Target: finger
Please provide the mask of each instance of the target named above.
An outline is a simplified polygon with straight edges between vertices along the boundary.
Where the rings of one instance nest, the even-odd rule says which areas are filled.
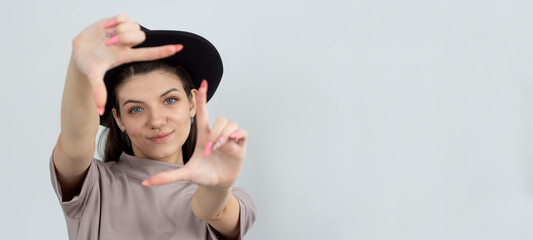
[[[179,169],[160,173],[153,176],[148,179],[144,180],[141,185],[148,186],[155,186],[167,184],[178,181],[189,181],[191,180],[189,172],[188,173],[187,168],[184,167]]]
[[[97,74],[93,74],[88,76],[89,79],[91,83],[93,92],[93,97],[97,108],[98,114],[103,115],[105,107],[107,96],[107,91],[105,85],[103,81],[103,76]]]
[[[110,19],[104,22],[106,23],[103,25],[104,30],[105,29],[111,28],[115,26],[116,26],[116,21],[114,19]]]
[[[228,122],[227,121],[225,118],[221,117],[220,117],[216,119],[212,127],[211,128],[208,139],[211,142],[213,142],[217,140],[222,131],[226,126]]]
[[[230,134],[230,135],[228,138],[230,142],[232,142],[231,141],[240,145],[244,145],[245,144],[248,137],[248,133],[244,130],[240,129],[236,131]]]
[[[215,121],[209,133],[208,142],[208,144],[206,148],[204,153],[204,157],[207,157],[210,153],[214,149],[219,147],[225,140],[224,136],[219,136],[223,129],[227,124],[227,120],[224,118],[220,117],[215,120]]]
[[[155,47],[151,47],[131,49],[129,54],[129,58],[132,61],[148,61],[155,60],[171,56],[175,54],[183,49],[183,45],[179,44],[174,45],[168,45]]]
[[[138,23],[129,21],[130,22],[125,22],[118,25],[114,28],[118,33],[122,32],[135,31],[142,31],[139,24]]]
[[[105,35],[107,38],[111,38],[115,36],[116,36],[117,33],[115,29],[112,29],[108,31],[105,33]]]
[[[213,150],[217,150],[220,147],[226,143],[230,135],[238,129],[238,127],[236,122],[228,122],[225,126],[221,131],[218,138],[217,139],[214,144],[213,149]]]
[[[97,106],[97,111],[101,117],[104,114],[106,101],[107,95],[107,91],[104,84],[102,83],[93,88],[93,95],[95,100],[96,108]]]
[[[105,22],[103,26],[103,28],[107,29],[110,28],[114,27],[121,23],[126,22],[130,20],[128,15],[124,14],[119,14],[111,18],[106,21],[103,22]]]
[[[197,113],[196,117],[198,133],[198,141],[201,143],[208,141],[209,133],[209,121],[208,112],[206,104],[207,89],[208,87],[207,81],[204,79],[201,84],[196,97],[197,109]]]
[[[113,38],[117,38],[116,42],[113,43],[117,43],[121,45],[128,46],[134,46],[139,44],[143,42],[146,38],[146,36],[144,32],[139,30],[132,30],[128,31],[124,31],[116,32],[116,35],[107,42],[109,42],[113,40]]]
[[[111,38],[115,36],[119,33],[132,32],[140,32],[144,33],[141,29],[139,24],[134,22],[125,22],[120,24],[119,24],[114,27],[112,27],[108,28],[108,30],[105,35],[107,38]],[[143,40],[140,42],[144,41],[144,37]],[[118,43],[118,41],[114,42],[117,43]]]
[[[130,21],[130,19],[128,15],[123,13],[119,14],[117,14],[114,18],[118,24],[125,22]]]

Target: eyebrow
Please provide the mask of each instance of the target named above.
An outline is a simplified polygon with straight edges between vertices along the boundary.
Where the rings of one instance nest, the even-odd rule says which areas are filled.
[[[161,97],[159,98],[163,97],[172,92],[175,91],[179,92],[179,90],[175,88],[172,88],[168,90],[159,96]],[[123,108],[126,104],[131,103],[143,103],[143,101],[135,100],[127,99],[129,100],[126,100],[123,104]]]
[[[175,88],[172,88],[168,90],[164,93],[160,95],[160,98],[163,97],[173,91],[175,91],[179,92],[179,90]]]

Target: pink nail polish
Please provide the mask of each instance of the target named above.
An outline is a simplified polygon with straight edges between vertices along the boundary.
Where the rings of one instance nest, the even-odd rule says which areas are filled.
[[[236,132],[232,133],[229,137],[229,138],[233,138],[233,139],[237,138],[242,134],[239,132]]]
[[[115,20],[110,20],[110,21],[105,24],[104,24],[103,28],[109,28],[115,25],[116,21],[115,23]]]
[[[213,147],[213,150],[216,150],[225,143],[225,138],[222,136],[220,136],[215,143]]]
[[[182,50],[183,49],[183,45],[182,44],[179,44],[175,45],[176,52],[178,52]]]
[[[116,36],[114,36],[108,40],[105,44],[107,46],[114,45],[118,43],[119,41],[118,37]]]
[[[208,157],[211,152],[213,148],[213,142],[208,142],[206,145],[204,152],[204,157]]]

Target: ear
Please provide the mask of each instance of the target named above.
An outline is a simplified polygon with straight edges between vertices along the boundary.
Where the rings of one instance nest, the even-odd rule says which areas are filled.
[[[123,133],[125,129],[125,128],[121,121],[120,117],[117,116],[117,113],[115,108],[113,108],[112,111],[113,116],[115,121],[121,130]]]
[[[196,97],[198,93],[198,91],[197,89],[193,89],[189,92],[191,92],[191,96],[189,100],[190,107],[189,112],[190,112],[190,116],[193,117],[195,116],[197,110],[196,101]]]

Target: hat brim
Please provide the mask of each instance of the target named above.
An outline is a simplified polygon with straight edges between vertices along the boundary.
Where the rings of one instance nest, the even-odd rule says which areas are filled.
[[[203,79],[207,80],[208,84],[207,101],[209,101],[214,94],[220,82],[223,72],[223,67],[221,58],[217,50],[209,41],[202,37],[193,33],[181,31],[163,30],[151,30],[141,27],[146,35],[146,40],[133,48],[152,47],[173,44],[183,44],[183,49],[172,56],[162,59],[171,62],[184,68],[189,74],[196,89],[199,87]],[[105,75],[104,80],[106,87],[109,91],[112,82],[117,74],[123,69],[135,63],[136,62],[121,65],[107,71]],[[111,111],[111,106],[106,106],[105,113],[100,118],[101,125]]]

